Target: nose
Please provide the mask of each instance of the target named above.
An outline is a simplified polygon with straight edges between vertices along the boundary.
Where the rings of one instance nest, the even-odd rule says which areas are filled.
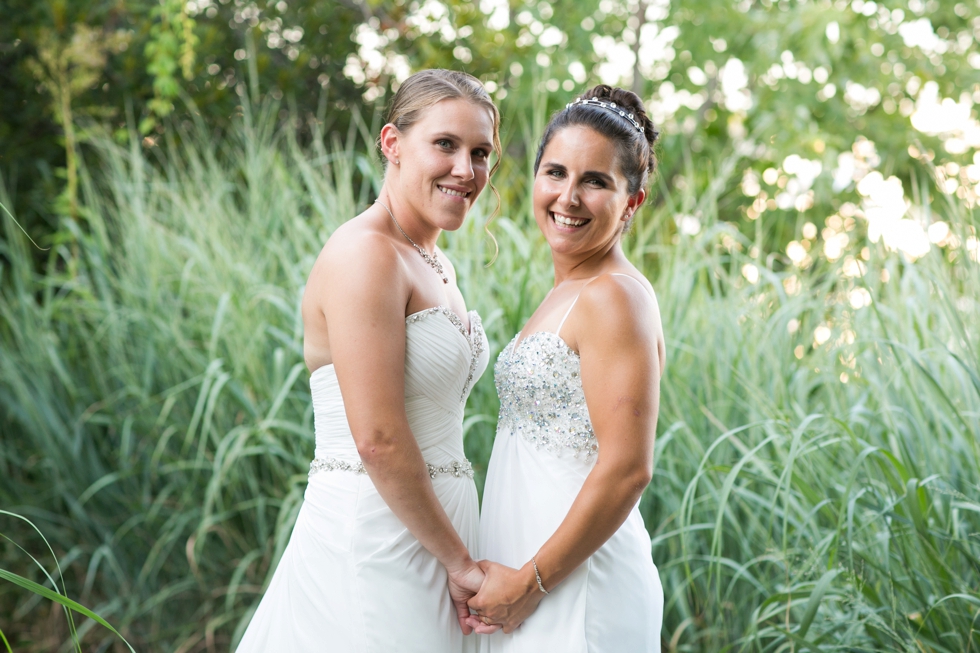
[[[580,203],[578,195],[577,185],[570,180],[566,178],[564,182],[564,185],[559,196],[559,201],[561,205],[569,207],[578,206]]]
[[[454,158],[452,171],[451,173],[454,177],[464,181],[472,180],[475,176],[472,163],[469,152],[461,149]]]

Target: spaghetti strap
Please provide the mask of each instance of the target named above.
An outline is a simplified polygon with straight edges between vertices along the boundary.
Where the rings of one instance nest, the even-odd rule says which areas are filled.
[[[555,335],[560,336],[561,329],[569,316],[577,301],[582,292],[589,284],[601,275],[599,275],[590,279],[584,284],[575,297],[564,315],[555,332]]]
[[[578,294],[575,298],[567,310],[560,323],[555,333],[557,335],[560,337],[561,328],[567,319],[575,305],[581,292],[581,289]]]

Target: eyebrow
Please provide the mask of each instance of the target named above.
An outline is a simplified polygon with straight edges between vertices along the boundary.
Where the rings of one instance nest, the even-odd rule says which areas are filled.
[[[614,183],[614,178],[607,173],[593,170],[588,170],[583,173],[583,176],[588,176],[597,177],[609,183]],[[539,167],[567,172],[567,168],[561,163],[544,161]]]
[[[447,132],[434,134],[434,138],[444,138],[452,140],[456,142],[460,142],[464,140],[455,134]],[[495,149],[492,144],[488,142],[484,142],[477,145],[477,147],[480,147],[488,149],[492,151]]]

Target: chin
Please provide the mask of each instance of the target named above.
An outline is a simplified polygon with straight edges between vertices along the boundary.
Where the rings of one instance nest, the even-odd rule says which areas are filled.
[[[455,231],[462,227],[466,219],[466,213],[456,216],[445,216],[437,221],[437,226],[444,231]]]
[[[562,234],[546,234],[545,240],[553,252],[560,253],[570,253],[581,248],[581,243],[564,237]]]

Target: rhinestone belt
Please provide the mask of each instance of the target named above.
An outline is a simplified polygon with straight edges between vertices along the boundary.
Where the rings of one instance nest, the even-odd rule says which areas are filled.
[[[355,463],[331,458],[315,458],[310,464],[309,478],[316,473],[323,471],[344,471],[359,474],[367,474],[366,469],[361,461]],[[446,464],[437,466],[430,463],[426,463],[429,476],[434,480],[438,474],[449,474],[457,478],[464,476],[471,478],[475,477],[471,463],[466,458],[462,461],[453,460]]]

